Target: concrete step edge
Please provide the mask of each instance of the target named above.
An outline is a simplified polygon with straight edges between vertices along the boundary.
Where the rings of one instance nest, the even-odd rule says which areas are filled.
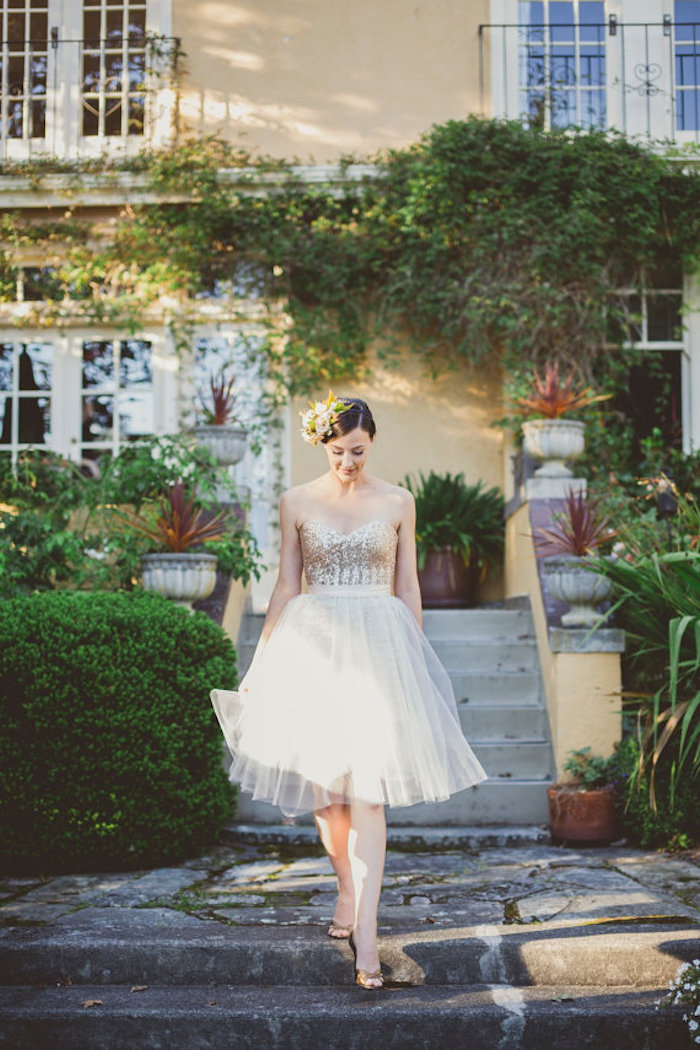
[[[389,823],[387,829],[387,848],[399,851],[403,848],[414,850],[421,848],[450,850],[459,849],[500,848],[507,846],[523,846],[550,842],[549,830],[540,826],[532,825],[509,825],[425,826],[405,825],[393,826]],[[223,828],[220,836],[223,841],[234,844],[285,845],[291,846],[318,845],[318,835],[314,826],[291,824],[240,824],[233,822]]]

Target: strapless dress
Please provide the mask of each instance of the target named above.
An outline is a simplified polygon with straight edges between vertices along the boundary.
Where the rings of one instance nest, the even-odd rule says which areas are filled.
[[[462,733],[449,677],[405,603],[392,593],[398,538],[395,528],[383,520],[370,521],[346,535],[321,521],[310,520],[299,528],[307,591],[288,601],[265,646],[259,646],[245,680],[245,694],[213,689],[212,702],[232,756],[229,777],[254,798],[276,804],[286,815],[296,815],[337,802],[359,801],[396,807],[441,800],[486,778],[486,774]]]

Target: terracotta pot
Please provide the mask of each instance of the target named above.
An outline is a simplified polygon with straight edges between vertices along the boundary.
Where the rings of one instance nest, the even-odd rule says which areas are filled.
[[[549,819],[550,833],[555,839],[579,842],[612,842],[618,834],[614,789],[610,786],[594,789],[583,789],[575,786],[555,785],[548,789]]]
[[[541,466],[535,470],[535,477],[572,477],[574,473],[566,466],[566,461],[578,458],[585,449],[584,422],[578,421],[556,418],[528,420],[522,424],[524,448],[532,457],[543,461]]]
[[[424,567],[418,571],[418,575],[423,608],[460,608],[469,607],[475,604],[475,574],[471,566],[465,566],[463,559],[450,548],[442,549],[428,552]]]

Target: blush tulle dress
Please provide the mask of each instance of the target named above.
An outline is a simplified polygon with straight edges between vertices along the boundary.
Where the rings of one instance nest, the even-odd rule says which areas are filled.
[[[254,797],[276,805],[291,817],[343,800],[402,807],[441,800],[486,778],[486,774],[463,736],[449,677],[404,602],[392,593],[398,538],[395,528],[387,522],[375,519],[345,535],[322,521],[309,520],[299,528],[307,592],[294,597],[285,606],[264,648],[258,647],[246,679],[246,694],[213,689],[211,699],[233,759],[229,776]]]

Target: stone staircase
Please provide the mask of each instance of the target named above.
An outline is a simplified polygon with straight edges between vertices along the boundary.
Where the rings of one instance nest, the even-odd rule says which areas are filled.
[[[490,824],[527,825],[547,823],[547,791],[553,771],[552,749],[532,617],[528,608],[481,608],[458,610],[425,610],[424,631],[452,680],[463,730],[490,778],[473,789],[455,795],[446,802],[387,811],[391,825],[436,825],[463,826]],[[262,625],[263,615],[248,613],[243,618],[238,644],[239,669],[241,676],[249,666]],[[245,823],[279,823],[279,809],[239,796],[238,819]]]

